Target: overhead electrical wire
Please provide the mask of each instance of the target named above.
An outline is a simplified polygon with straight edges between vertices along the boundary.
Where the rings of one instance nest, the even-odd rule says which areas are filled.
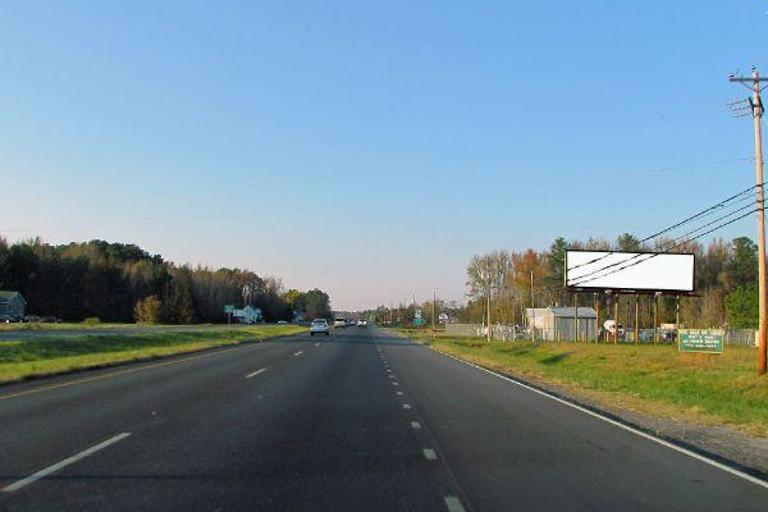
[[[640,253],[627,260],[609,265],[596,270],[578,278],[570,286],[577,287],[600,278],[602,278],[620,271],[647,261],[664,253]],[[670,252],[694,241],[713,232],[723,228],[756,212],[758,209],[749,204],[750,210],[737,217],[721,222],[734,214],[744,210],[746,208],[741,208],[731,212],[715,220],[673,240],[678,240],[720,221],[721,223],[693,237],[680,242],[668,248]],[[622,265],[600,276],[589,277],[608,269],[617,265]],[[629,262],[641,257],[646,258],[630,263]]]
[[[762,185],[754,185],[694,214],[672,225],[642,239],[633,244],[634,248],[639,248],[642,244],[689,223],[697,219],[708,215],[719,209],[732,206],[727,204],[734,201],[738,204],[751,196],[746,195]],[[608,253],[588,261],[569,268],[569,271],[598,262],[619,251],[608,251]]]

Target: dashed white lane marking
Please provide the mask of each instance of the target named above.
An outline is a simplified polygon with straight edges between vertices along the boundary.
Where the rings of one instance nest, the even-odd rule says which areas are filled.
[[[593,417],[602,420],[619,428],[671,449],[748,481],[767,489],[768,489],[768,482],[749,474],[730,467],[692,451],[659,438],[635,428],[604,416],[579,405],[560,398],[547,392],[533,387],[467,361],[445,354],[441,354],[458,362],[475,368],[496,377],[553,400],[566,406],[573,408]]]
[[[421,429],[421,425],[420,423],[416,421],[412,421],[411,423],[411,427],[416,430]]]
[[[447,508],[449,512],[465,512],[465,510],[459,499],[455,497],[451,496],[445,496],[444,499]]]
[[[315,347],[320,346],[320,345],[319,341],[317,344],[316,342],[314,346],[317,346]]]
[[[245,376],[247,377],[244,378],[251,378],[264,372],[268,369],[264,368],[261,368],[261,369],[255,371]]]
[[[296,356],[299,356],[303,354],[303,350],[302,352],[301,350],[296,352],[292,355]]]
[[[402,404],[402,407],[405,409],[410,409],[412,408],[410,404]]]
[[[399,386],[399,383],[397,382],[392,382],[393,386]]]
[[[394,379],[395,377],[395,376],[390,374],[389,377],[389,378]]]
[[[55,472],[77,462],[82,459],[119,441],[132,435],[124,432],[110,438],[81,452],[52,465],[3,488],[1,492],[14,492],[30,484]]]
[[[403,392],[402,391],[398,391],[395,393],[399,396],[402,396],[403,394]]]
[[[434,450],[430,449],[424,449],[422,450],[424,455],[427,460],[437,460],[437,456]]]

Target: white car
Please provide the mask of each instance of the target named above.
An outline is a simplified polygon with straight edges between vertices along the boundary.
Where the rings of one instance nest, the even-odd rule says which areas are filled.
[[[366,327],[367,325],[367,321],[361,319],[357,321],[357,326],[360,327]]]
[[[316,334],[322,334],[329,335],[330,326],[326,319],[316,319],[311,322],[310,328],[310,335],[313,336]]]

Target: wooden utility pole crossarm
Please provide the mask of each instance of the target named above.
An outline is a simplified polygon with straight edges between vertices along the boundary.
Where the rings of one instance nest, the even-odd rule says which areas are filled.
[[[756,208],[758,235],[758,266],[759,318],[758,341],[758,375],[764,375],[768,368],[766,357],[768,329],[768,290],[766,286],[766,260],[765,227],[763,173],[763,159],[761,125],[761,120],[763,113],[763,108],[761,98],[761,83],[768,81],[768,79],[760,77],[757,69],[752,67],[752,77],[730,77],[731,82],[741,83],[751,89],[752,95],[750,102],[754,124],[754,141],[756,185]]]

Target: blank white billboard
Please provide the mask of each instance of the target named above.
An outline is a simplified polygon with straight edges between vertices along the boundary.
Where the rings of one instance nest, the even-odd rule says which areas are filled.
[[[674,253],[644,253],[597,251],[566,251],[566,284],[568,288],[589,289],[603,289],[633,291],[658,291],[688,293],[694,292],[694,255]]]

